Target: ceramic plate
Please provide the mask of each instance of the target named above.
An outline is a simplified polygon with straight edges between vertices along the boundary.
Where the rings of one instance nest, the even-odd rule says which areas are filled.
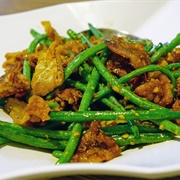
[[[66,30],[70,28],[76,31],[80,31],[88,28],[87,23],[91,22],[95,27],[108,28],[127,31],[141,37],[152,39],[155,43],[171,41],[180,30],[180,23],[176,20],[180,15],[179,9],[180,5],[180,1],[167,1],[92,1],[77,3],[63,4],[40,9],[22,13],[0,16],[0,38],[1,42],[0,55],[0,65],[5,60],[4,55],[7,52],[12,52],[21,50],[27,48],[32,39],[29,32],[32,27],[40,32],[44,32],[40,22],[44,20],[49,20],[57,31],[62,35],[66,35]],[[121,156],[106,163],[94,164],[83,163],[71,164],[55,165],[56,160],[49,152],[31,148],[24,146],[12,144],[0,148],[0,179],[9,179],[13,178],[19,179],[34,178],[50,178],[68,175],[93,174],[104,175],[113,175],[148,178],[151,179],[168,177],[180,175],[180,141],[178,138],[175,140],[147,146],[140,149],[134,149],[123,152]],[[6,121],[12,121],[3,111],[0,111],[0,119]],[[0,68],[0,76],[4,73]]]

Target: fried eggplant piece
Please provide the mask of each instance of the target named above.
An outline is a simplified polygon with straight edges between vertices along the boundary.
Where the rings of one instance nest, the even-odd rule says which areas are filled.
[[[21,125],[26,125],[30,118],[29,114],[26,111],[27,103],[23,102],[25,101],[20,101],[19,99],[15,98],[8,98],[7,101],[6,106],[5,104],[4,110],[9,114],[12,119],[13,119],[14,123]]]
[[[79,90],[75,88],[67,88],[65,89],[60,91],[60,90],[55,91],[55,101],[59,103],[62,111],[64,108],[65,110],[66,106],[71,105],[73,109],[77,111],[79,107],[78,101],[79,103],[79,101],[82,97],[82,92]]]
[[[29,98],[28,103],[26,109],[26,114],[27,112],[30,116],[30,121],[33,122],[42,122],[46,121],[50,119],[49,113],[50,109],[48,105],[48,102],[44,100],[44,99],[39,96],[34,95]]]
[[[42,21],[42,25],[44,26],[45,31],[49,38],[49,39],[53,41],[57,41],[59,44],[63,44],[62,39],[62,38],[55,29],[54,29],[49,21]]]
[[[22,73],[22,67],[21,62],[17,62],[7,70],[5,74],[0,77],[0,98],[7,97],[9,96],[18,94],[19,97],[21,93],[23,96],[24,94],[24,93],[28,91],[30,87],[30,84],[28,80]]]
[[[110,59],[109,58],[106,64],[106,67],[110,73],[111,72],[113,74],[114,74],[119,77],[121,77],[125,75],[133,70],[133,67],[129,64],[129,60],[128,62],[127,59],[114,53],[114,55],[113,53]]]
[[[179,111],[180,113],[180,100],[178,99],[173,103],[172,108],[172,110],[177,111]],[[174,122],[179,125],[180,125],[180,119],[175,119]]]
[[[31,84],[33,92],[33,94],[41,96],[45,96],[46,95],[57,87],[61,85],[63,83],[64,79],[64,73],[62,65],[62,61],[60,56],[59,53],[59,47],[57,41],[53,42],[47,51],[48,52],[43,52],[39,55],[38,60],[32,79]]]
[[[114,139],[104,134],[104,132],[100,129],[101,127],[99,122],[97,121],[93,121],[90,126],[90,127],[86,133],[83,136],[80,141],[79,147],[78,147],[77,151],[73,157],[72,156],[71,162],[103,162],[108,161],[120,155],[121,151],[120,147],[117,145]]]
[[[170,62],[174,63],[179,62],[180,62],[180,48],[174,48],[172,51],[167,54],[167,61]]]
[[[105,42],[109,49],[116,54],[117,54],[129,60],[130,65],[136,69],[149,65],[151,63],[150,58],[150,57],[146,51],[144,49],[144,45],[141,43],[132,42],[128,42],[128,40],[123,37],[112,36],[110,40],[105,40]]]
[[[26,53],[26,50],[21,51],[23,52],[18,51],[20,52],[13,52],[9,53],[11,52],[5,54],[6,61],[2,64],[2,66],[5,70],[6,71],[16,64],[17,62],[21,63],[21,66],[23,66],[24,57]]]
[[[137,87],[134,91],[135,93],[141,97],[148,99],[148,100],[160,105],[164,107],[171,104],[173,101],[172,87],[173,87],[170,81],[166,75],[159,73],[149,73],[152,74],[156,74],[143,84]]]

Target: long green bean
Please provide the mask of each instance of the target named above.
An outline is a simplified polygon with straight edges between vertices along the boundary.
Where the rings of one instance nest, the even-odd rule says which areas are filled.
[[[65,150],[61,155],[61,156],[57,162],[57,164],[59,164],[69,162],[73,155],[76,149],[79,142],[80,136],[81,138],[82,125],[78,123],[77,123],[73,126],[72,133],[72,134],[65,148]]]
[[[180,77],[180,72],[179,71],[175,71],[171,73],[173,77],[177,79],[178,78]]]
[[[53,156],[59,159],[63,156],[63,152],[59,150],[54,150],[52,153]]]
[[[17,131],[18,133],[22,133],[32,135],[37,137],[48,138],[46,139],[51,138],[55,139],[68,140],[70,138],[71,132],[72,131],[54,130],[47,130],[39,128],[34,128],[25,126],[21,126],[17,124],[13,123],[6,122],[4,121],[0,121],[0,129],[6,129],[6,128]]]
[[[166,130],[173,133],[174,134],[179,136],[180,134],[180,126],[179,126],[172,122],[166,119],[159,120],[157,121],[153,119],[149,120],[155,124],[159,125],[159,128],[163,130],[165,129]]]
[[[175,70],[179,68],[180,68],[180,63],[178,62],[174,63],[172,63],[165,66],[164,68],[166,68],[170,70]]]
[[[77,56],[75,58],[65,69],[64,71],[65,77],[66,80],[74,71],[77,67],[90,57],[94,55],[98,52],[102,50],[106,47],[106,45],[103,41],[102,43],[100,43],[89,48],[81,53]]]
[[[50,114],[51,120],[63,121],[68,122],[85,122],[94,120],[94,119],[102,121],[103,120],[107,121],[112,120],[148,120],[153,119],[155,120],[166,119],[170,120],[175,119],[180,119],[180,112],[169,110],[171,109],[163,108],[165,109],[161,109],[161,114],[157,109],[143,110],[128,110],[124,112],[104,111],[85,111],[71,112],[67,111],[51,112]]]
[[[88,23],[88,25],[90,29],[90,30],[95,37],[99,38],[103,38],[103,34],[96,28],[90,23]]]
[[[19,131],[13,130],[11,129],[13,128],[5,128],[0,130],[0,135],[10,140],[15,142],[20,143],[27,145],[29,145],[35,147],[50,149],[58,149],[62,150],[65,149],[66,145],[67,145],[67,141],[65,140],[60,141],[58,140],[54,140],[46,138],[35,137],[35,136],[22,133],[17,132]],[[10,132],[12,133],[9,133]]]
[[[106,133],[104,134],[111,135],[116,135],[128,133],[132,133],[132,132],[128,124],[118,124],[120,125],[112,126],[108,126],[100,128]],[[166,130],[162,130],[157,127],[156,127],[152,125],[148,125],[138,124],[135,126],[137,126],[140,133],[155,133],[164,131]]]
[[[0,146],[7,143],[11,142],[12,141],[8,139],[1,136],[0,137]]]
[[[87,87],[86,85],[78,81],[73,80],[68,78],[65,83],[69,85],[70,86],[76,87],[76,88],[80,90],[85,91]]]
[[[177,46],[180,44],[180,32],[175,38],[165,45],[156,51],[151,57],[151,62],[153,63],[157,61],[160,57],[167,53],[171,51]]]
[[[30,32],[33,37],[36,38],[36,37],[42,35],[40,33],[33,29],[31,29]],[[44,39],[42,40],[46,45],[48,48],[52,43],[52,41],[47,38],[48,39]]]
[[[139,138],[135,138],[133,135],[129,134],[124,135],[120,136],[118,135],[114,135],[112,136],[115,140],[118,145],[121,146],[128,145],[145,144],[156,143],[165,141],[170,140],[174,137],[173,136],[171,133],[141,133]]]

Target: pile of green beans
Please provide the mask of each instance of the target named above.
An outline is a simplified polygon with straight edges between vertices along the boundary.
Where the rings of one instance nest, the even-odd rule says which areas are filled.
[[[161,68],[156,63],[159,58],[170,52],[180,44],[180,33],[169,43],[164,46],[161,42],[155,48],[151,40],[143,40],[138,43],[144,43],[144,49],[148,52],[151,59],[151,64],[147,66],[137,69],[119,78],[108,71],[105,64],[108,59],[111,52],[106,45],[103,39],[101,32],[89,23],[90,34],[103,41],[95,45],[91,44],[89,37],[85,37],[82,33],[77,33],[70,29],[67,32],[68,37],[66,41],[70,39],[77,40],[88,45],[88,48],[83,51],[74,58],[67,66],[64,70],[64,83],[48,94],[44,99],[47,100],[52,100],[56,89],[64,87],[73,87],[79,89],[83,94],[80,102],[78,111],[71,110],[65,111],[52,111],[49,113],[50,119],[44,127],[29,127],[3,121],[0,121],[0,147],[12,142],[19,143],[38,148],[49,149],[52,153],[52,155],[58,158],[56,164],[70,162],[77,148],[81,138],[87,129],[83,129],[83,124],[95,120],[105,123],[115,121],[117,125],[107,126],[100,128],[106,135],[112,137],[120,147],[128,146],[129,147],[140,144],[149,144],[161,142],[173,139],[174,136],[180,136],[180,127],[171,120],[180,119],[180,112],[172,110],[149,101],[135,94],[126,84],[132,79],[144,73],[158,71],[166,75],[169,79],[172,85],[172,93],[175,100],[176,98],[176,87],[177,78],[180,77],[180,73],[178,70],[180,67],[180,63],[173,63]],[[27,50],[27,54],[34,53],[38,44],[44,43],[48,48],[52,42],[46,34],[41,34],[33,29],[30,32],[34,38]],[[23,73],[30,82],[33,75],[28,60],[24,59]],[[132,108],[128,109],[121,103],[117,97],[122,99],[129,103]],[[49,102],[48,106],[52,109],[58,107],[58,102]],[[6,97],[0,100],[0,107],[3,108],[6,103]],[[79,76],[81,80],[72,78],[75,71]],[[104,108],[92,109],[95,104]],[[148,125],[142,123],[148,121]],[[137,40],[130,40],[131,43]]]

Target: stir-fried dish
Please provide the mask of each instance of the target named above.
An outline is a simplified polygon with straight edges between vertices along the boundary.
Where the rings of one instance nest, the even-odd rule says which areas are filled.
[[[133,147],[162,142],[170,140],[180,135],[180,70],[180,49],[178,46],[180,43],[180,33],[170,42],[165,44],[161,43],[154,45],[152,41],[148,39],[143,39],[137,40],[124,37],[113,36],[108,39],[104,39],[102,33],[91,24],[89,24],[89,34],[84,35],[71,29],[67,30],[67,37],[62,36],[52,27],[51,23],[47,21],[42,21],[46,33],[42,34],[33,29],[30,32],[34,38],[28,47],[18,52],[9,52],[5,54],[6,61],[3,63],[4,73],[0,78],[0,107],[13,119],[12,123],[0,121],[0,145],[5,146],[13,142],[19,143],[38,148],[47,149],[57,158],[57,163],[76,162],[105,162],[121,155],[122,152]]]

